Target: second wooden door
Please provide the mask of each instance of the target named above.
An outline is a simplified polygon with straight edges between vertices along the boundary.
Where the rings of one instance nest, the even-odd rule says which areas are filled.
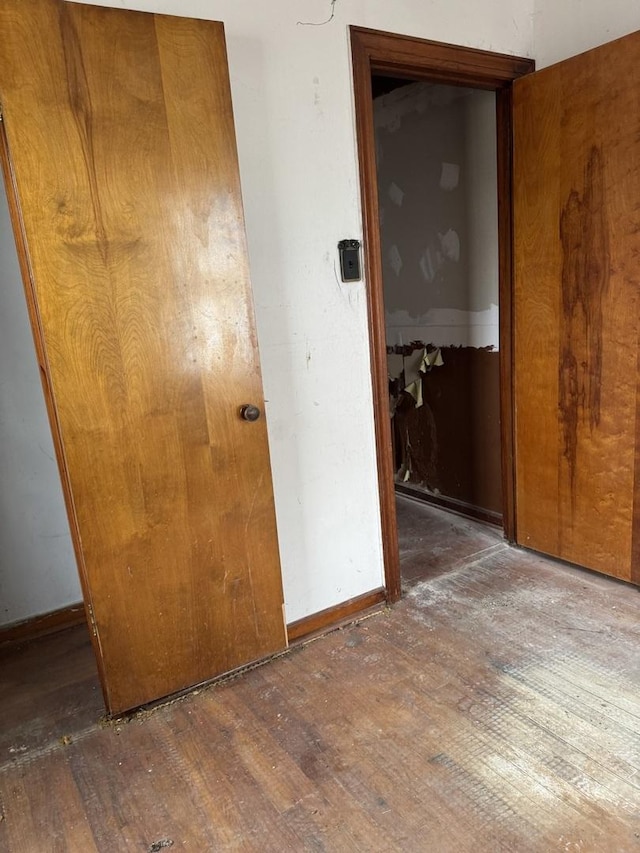
[[[637,83],[640,60],[640,32],[520,79],[514,83],[515,253],[515,387],[517,540],[523,545],[626,580],[640,582],[640,438],[638,416],[640,253],[640,100]]]

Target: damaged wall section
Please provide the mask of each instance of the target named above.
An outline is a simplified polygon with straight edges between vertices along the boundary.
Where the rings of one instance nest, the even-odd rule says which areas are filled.
[[[475,508],[499,515],[502,511],[499,406],[499,358],[497,188],[495,93],[421,82],[402,85],[374,99],[374,106],[390,389],[390,410],[393,421],[394,455],[397,481],[419,488],[426,494],[454,499]]]

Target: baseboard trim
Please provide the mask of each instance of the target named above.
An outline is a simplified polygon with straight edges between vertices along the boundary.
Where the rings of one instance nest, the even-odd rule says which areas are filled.
[[[430,504],[450,511],[462,516],[474,519],[498,527],[503,527],[503,516],[499,513],[478,507],[465,501],[429,493],[422,489],[405,484],[396,484],[395,489],[397,493],[423,503]]]
[[[43,614],[12,624],[0,628],[0,645],[11,643],[22,642],[30,640],[87,622],[83,603],[78,603],[52,612]]]
[[[386,591],[381,588],[356,597],[291,623],[287,625],[288,638],[290,642],[309,637],[314,634],[338,627],[340,623],[351,621],[354,617],[363,613],[386,602]]]
[[[380,588],[338,604],[288,624],[287,631],[289,641],[295,641],[332,628],[386,602],[386,594],[384,588]],[[87,622],[83,603],[79,603],[0,628],[0,645],[27,641]]]

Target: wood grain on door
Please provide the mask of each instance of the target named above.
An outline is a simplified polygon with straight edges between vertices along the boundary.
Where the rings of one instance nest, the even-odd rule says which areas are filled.
[[[275,652],[287,644],[265,418],[250,423],[239,415],[244,404],[264,405],[252,303],[223,26],[217,23],[45,0],[6,0],[0,9],[0,91],[6,131],[5,162],[32,319],[75,539],[86,602],[96,630],[95,640],[108,710],[118,712],[153,700]]]
[[[518,543],[626,580],[633,579],[632,542],[638,534],[638,498],[633,496],[638,463],[636,402],[638,395],[638,308],[640,269],[640,136],[638,132],[639,97],[635,81],[640,57],[639,32],[514,82],[515,296],[515,425]]]

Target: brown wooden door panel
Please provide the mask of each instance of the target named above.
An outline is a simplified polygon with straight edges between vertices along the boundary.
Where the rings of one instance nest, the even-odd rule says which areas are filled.
[[[253,424],[239,418],[241,404],[264,404],[252,307],[223,28],[222,24],[43,0],[6,0],[0,10],[0,91],[26,250],[32,271],[35,330],[41,329],[48,376],[68,480],[85,591],[95,614],[105,694],[110,711],[121,711],[194,684],[280,649],[286,644],[270,467],[264,418]]]
[[[635,81],[640,60],[640,32],[514,82],[515,429],[517,502],[517,537],[518,543],[617,577],[632,579],[632,540],[637,512],[634,508],[634,473],[636,465],[636,401],[638,389],[638,296],[640,248],[640,101]]]

